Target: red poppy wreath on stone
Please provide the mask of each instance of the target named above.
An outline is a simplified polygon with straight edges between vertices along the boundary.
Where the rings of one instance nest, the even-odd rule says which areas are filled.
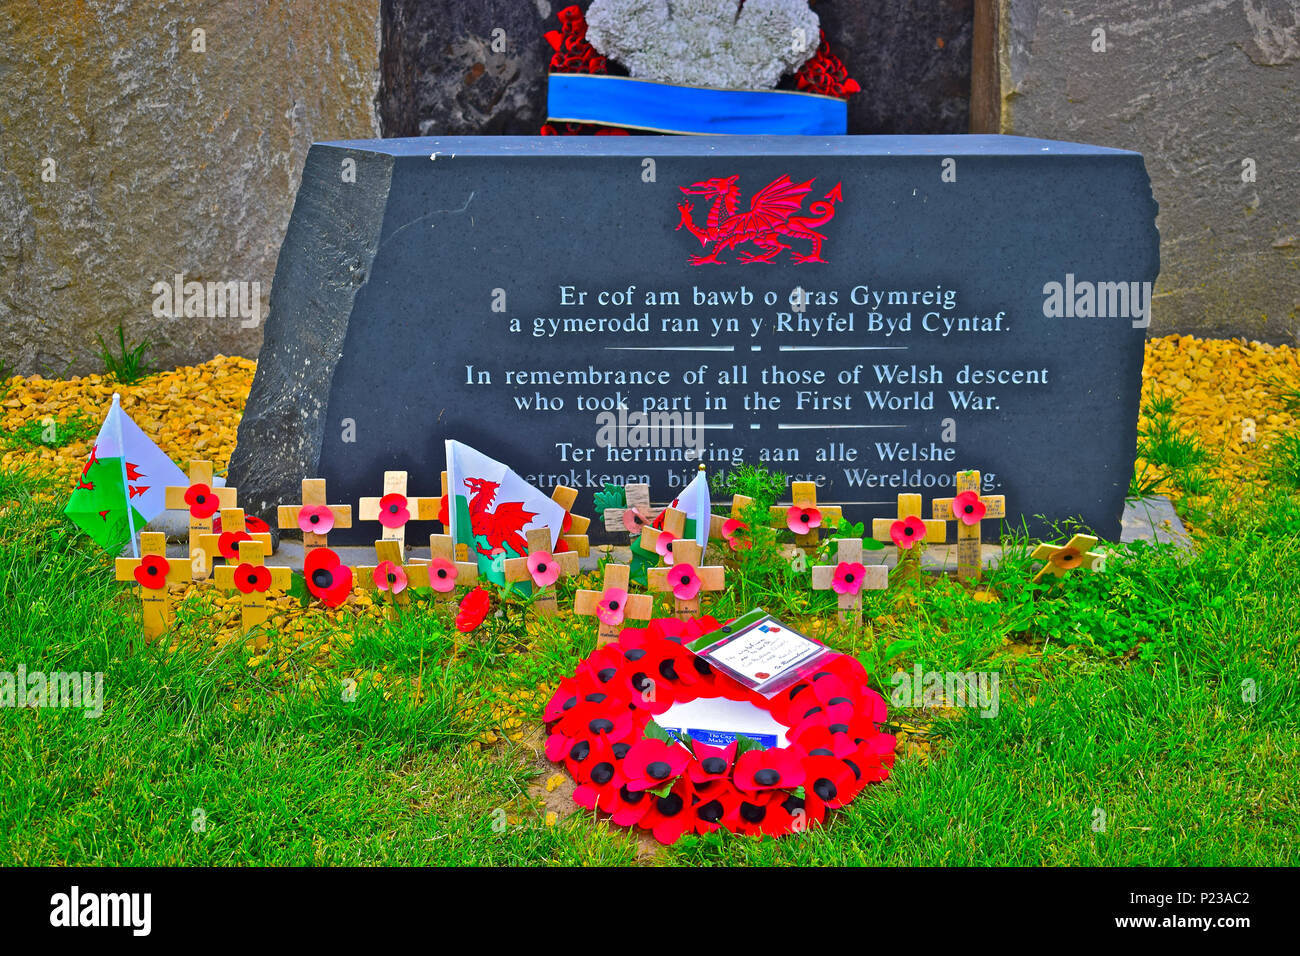
[[[848,805],[868,783],[885,780],[894,762],[895,737],[879,730],[886,716],[885,699],[867,686],[867,672],[856,659],[841,653],[769,701],[717,671],[683,645],[721,626],[708,616],[685,622],[673,618],[653,620],[647,629],[624,629],[617,641],[593,652],[563,681],[543,713],[548,729],[547,758],[563,765],[577,783],[573,799],[582,806],[606,812],[615,824],[649,830],[661,843],[670,844],[687,834],[702,834],[724,828],[739,834],[777,836],[825,823],[827,811]],[[748,702],[786,727],[787,746],[765,748],[756,741],[738,740],[722,748],[664,732],[653,721],[674,704],[715,697]]]

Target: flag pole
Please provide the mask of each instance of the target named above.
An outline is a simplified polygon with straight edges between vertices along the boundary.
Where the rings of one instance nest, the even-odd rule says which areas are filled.
[[[118,446],[124,494],[126,498],[126,511],[133,558],[139,558],[139,552],[137,544],[126,465],[126,451],[122,428],[122,411],[120,405],[120,393],[114,392],[110,412],[113,417],[115,433]]]

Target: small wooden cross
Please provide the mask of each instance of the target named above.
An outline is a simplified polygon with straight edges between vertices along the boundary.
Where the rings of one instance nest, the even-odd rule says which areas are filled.
[[[211,533],[200,535],[199,546],[210,561],[222,556],[230,564],[238,559],[238,544],[244,540],[252,540],[263,543],[266,555],[272,552],[271,536],[269,532],[257,533],[248,533],[244,511],[239,508],[223,508],[220,513],[222,530],[221,534]],[[223,543],[226,547],[226,552],[221,551]]]
[[[753,504],[753,499],[747,496],[734,494],[729,516],[715,514],[711,515],[709,539],[713,540],[725,540],[724,527],[728,520],[740,521],[743,512]],[[734,551],[738,549],[729,547],[727,551]]]
[[[346,529],[352,527],[352,509],[350,505],[327,504],[326,479],[303,479],[301,486],[301,505],[283,505],[278,508],[278,524],[281,529],[294,528],[301,530],[305,557],[317,548],[328,547],[328,534],[333,528]]]
[[[649,621],[653,610],[653,598],[647,594],[630,595],[626,593],[630,578],[630,568],[626,565],[607,563],[604,568],[603,591],[580,589],[575,593],[574,614],[597,617],[599,624],[597,647],[601,647],[618,639],[626,619]]]
[[[792,506],[771,506],[770,519],[774,528],[791,530],[796,544],[806,550],[814,550],[820,546],[820,527],[831,522],[838,524],[842,517],[842,509],[838,506],[817,504],[816,482],[801,481],[792,483]],[[797,529],[803,526],[809,526],[805,532]]]
[[[957,560],[959,580],[979,581],[982,571],[981,525],[983,519],[1000,519],[1005,517],[1005,497],[1001,495],[980,496],[981,476],[978,470],[959,471],[954,479],[957,495],[953,498],[941,498],[932,500],[932,515],[935,520],[956,521],[957,533]]]
[[[232,487],[213,488],[213,463],[203,460],[190,460],[187,486],[169,486],[165,488],[165,506],[169,509],[185,510],[189,512],[189,533],[188,546],[193,580],[204,580],[210,576],[213,565],[208,554],[199,544],[199,537],[212,532],[214,512],[223,508],[234,508],[237,503],[237,490]]]
[[[1090,570],[1099,570],[1104,563],[1105,557],[1104,553],[1091,550],[1098,542],[1098,537],[1076,533],[1064,546],[1043,543],[1037,546],[1032,554],[1032,559],[1045,562],[1032,580],[1036,583],[1040,582],[1044,576],[1050,574],[1059,579],[1076,568],[1084,568]]]
[[[227,564],[216,568],[215,578],[217,587],[226,591],[239,591],[240,597],[242,630],[246,632],[264,623],[270,614],[268,595],[286,592],[292,583],[292,570],[287,567],[266,567],[265,562],[265,547],[260,540],[243,540],[238,543],[239,565]],[[260,653],[266,643],[266,633],[259,633],[255,639],[255,650]]]
[[[817,590],[834,590],[838,578],[844,591],[836,590],[838,602],[838,618],[841,623],[850,621],[856,626],[862,626],[862,590],[885,590],[888,585],[888,569],[882,564],[863,565],[863,542],[855,537],[837,541],[836,565],[815,565],[812,570],[812,587]],[[847,568],[840,574],[841,566],[855,566]]]
[[[579,567],[578,551],[566,551],[557,555],[551,552],[550,529],[546,527],[530,529],[526,533],[528,555],[524,557],[507,559],[504,564],[505,579],[508,583],[531,582],[533,587],[533,605],[539,616],[552,617],[558,613],[554,586],[539,584],[534,578],[528,564],[537,556],[541,556],[537,569],[538,575],[544,578],[550,571],[558,572],[559,578],[577,574]]]
[[[142,606],[143,633],[147,639],[161,636],[170,625],[173,613],[167,585],[191,581],[191,566],[186,561],[169,561],[166,556],[166,538],[162,532],[144,532],[140,534],[140,558],[117,558],[115,564],[116,581],[138,581]]]
[[[376,565],[355,567],[354,585],[379,594],[388,593],[396,606],[407,607],[410,601],[408,589],[412,587],[429,587],[430,565],[421,563],[404,564],[401,543],[390,539],[375,540]],[[376,571],[385,564],[389,565],[386,576],[376,581]]]
[[[676,539],[670,545],[673,552],[673,562],[671,567],[657,567],[649,570],[649,588],[654,591],[674,593],[674,615],[681,620],[689,620],[698,616],[700,608],[699,591],[720,591],[725,589],[725,569],[721,566],[700,566],[704,553],[696,541],[689,539]],[[681,586],[694,591],[690,597],[679,597],[675,591]],[[690,588],[693,582],[698,582],[699,588]]]
[[[571,509],[578,495],[577,490],[567,486],[559,485],[554,490],[550,498],[563,508],[569,528],[561,533],[560,539],[578,555],[585,557],[589,554],[589,539],[587,533],[591,519],[571,513]],[[533,550],[530,543],[529,550]],[[547,551],[551,550],[548,544]]]
[[[890,530],[897,523],[914,517],[923,527],[922,532],[917,534],[909,546],[898,545],[898,570],[904,578],[920,581],[920,548],[915,545],[922,543],[943,543],[946,539],[946,524],[943,520],[922,519],[922,497],[918,494],[898,494],[897,499],[897,518],[874,518],[872,524],[872,538],[885,543],[894,543]]]
[[[625,508],[606,508],[603,517],[605,530],[612,532],[624,532],[629,534],[629,538],[632,543],[639,541],[643,529],[649,526],[662,509],[653,509],[650,502],[650,485],[643,483],[634,483],[625,485],[626,504]]]
[[[475,586],[479,580],[477,562],[456,560],[456,551],[451,536],[446,534],[431,534],[430,539],[430,558],[428,566],[429,587],[434,591],[435,600],[441,601],[452,600],[456,595],[456,588],[460,586]]]
[[[400,553],[404,555],[405,537],[405,525],[412,520],[436,520],[440,507],[440,499],[435,497],[407,497],[408,473],[404,471],[384,471],[383,497],[362,497],[359,502],[358,517],[364,521],[379,521],[383,527],[381,539],[397,541]]]
[[[642,531],[639,541],[639,548],[651,554],[659,554],[662,564],[672,564],[672,542],[681,539],[685,531],[686,513],[671,507],[662,511],[663,523],[662,530],[647,526]]]

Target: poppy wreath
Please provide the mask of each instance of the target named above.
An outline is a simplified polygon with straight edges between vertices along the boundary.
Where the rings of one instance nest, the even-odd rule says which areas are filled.
[[[856,659],[839,653],[770,700],[718,672],[684,645],[721,626],[705,615],[695,620],[656,619],[645,629],[623,629],[618,640],[594,651],[561,684],[543,712],[548,731],[546,757],[563,765],[577,784],[573,797],[580,806],[607,813],[615,824],[646,829],[667,845],[686,835],[708,833],[723,828],[739,834],[775,837],[825,823],[828,811],[846,806],[868,783],[886,780],[894,762],[895,738],[879,729],[886,716],[885,700],[867,685],[867,672]],[[757,741],[741,740],[719,747],[665,733],[653,720],[675,704],[712,696],[750,702],[787,728],[788,746],[764,749]]]

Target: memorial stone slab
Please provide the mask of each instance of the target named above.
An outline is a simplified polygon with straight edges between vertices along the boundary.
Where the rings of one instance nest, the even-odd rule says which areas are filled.
[[[277,268],[263,350],[229,470],[252,514],[296,501],[303,475],[324,477],[342,502],[359,500],[385,470],[406,470],[419,488],[434,487],[447,437],[470,443],[544,490],[564,484],[580,490],[575,511],[588,513],[605,482],[648,483],[656,504],[671,499],[704,463],[711,472],[758,461],[817,487],[817,498],[857,522],[892,515],[898,493],[951,498],[957,470],[980,470],[983,493],[1006,495],[1009,522],[1046,534],[1048,521],[1077,516],[1104,538],[1117,539],[1134,457],[1145,331],[1159,260],[1156,207],[1141,154],[1016,136],[854,137],[471,137],[351,141],[313,145]]]

